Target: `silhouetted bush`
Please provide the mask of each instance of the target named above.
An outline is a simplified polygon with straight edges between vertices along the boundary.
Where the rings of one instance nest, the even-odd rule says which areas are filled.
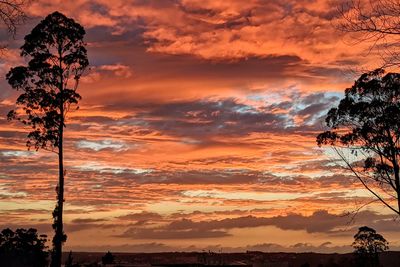
[[[8,228],[1,231],[0,236],[0,265],[10,267],[43,267],[47,266],[47,261],[48,253],[45,249],[47,248],[45,244],[48,236],[42,235],[39,236],[36,229],[17,229],[15,232]]]
[[[112,255],[112,254],[109,250],[102,258],[102,263],[105,264],[113,264],[115,259],[114,255]]]

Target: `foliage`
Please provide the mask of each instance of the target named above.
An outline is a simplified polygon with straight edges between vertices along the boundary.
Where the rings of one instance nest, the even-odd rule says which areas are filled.
[[[399,168],[400,152],[400,73],[386,73],[381,69],[363,74],[352,87],[345,90],[345,96],[337,107],[330,110],[326,118],[326,124],[331,129],[318,135],[317,140],[318,145],[330,145],[334,147],[349,148],[355,158],[351,162],[338,148],[336,151],[350,169],[367,189],[379,200],[394,212],[400,216],[400,202],[399,198],[400,190]],[[397,199],[397,205],[392,204]]]
[[[0,260],[1,266],[16,267],[42,267],[47,266],[47,260],[48,254],[46,250],[46,235],[41,235],[39,236],[36,229],[16,229],[15,232],[8,228],[1,231],[0,236]]]
[[[41,148],[54,150],[58,145],[60,140],[59,129],[71,105],[77,104],[81,97],[76,91],[79,79],[88,65],[87,53],[83,39],[85,32],[83,28],[73,20],[58,12],[54,12],[41,21],[25,38],[25,42],[21,49],[21,56],[25,57],[30,59],[27,66],[19,66],[11,69],[6,77],[12,88],[22,92],[17,101],[17,105],[22,107],[23,114],[13,110],[8,113],[8,119],[17,119],[32,129],[28,136],[27,147],[33,147],[37,150]]]
[[[373,229],[365,226],[359,228],[359,230],[354,237],[354,241],[352,245],[354,249],[354,253],[356,254],[359,265],[364,266],[379,266],[379,253],[383,252],[389,249],[388,243],[383,236],[379,234]]]

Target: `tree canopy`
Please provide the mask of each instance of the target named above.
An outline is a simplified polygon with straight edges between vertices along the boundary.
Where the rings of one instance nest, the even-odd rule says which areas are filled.
[[[354,236],[354,241],[352,245],[354,249],[354,253],[356,254],[359,264],[363,266],[379,266],[379,253],[383,252],[389,249],[388,243],[384,237],[376,232],[375,230],[366,226],[364,226],[359,228],[358,232]]]
[[[87,53],[83,39],[85,32],[82,26],[58,12],[54,12],[41,21],[25,38],[25,42],[21,49],[21,56],[29,59],[28,65],[15,67],[10,70],[6,77],[12,88],[22,92],[17,101],[17,105],[22,107],[22,112],[10,111],[8,115],[8,119],[16,119],[27,125],[32,129],[28,135],[27,147],[33,147],[37,150],[41,148],[53,150],[58,148],[60,136],[59,128],[71,105],[77,104],[81,97],[76,91],[79,79],[88,65]]]

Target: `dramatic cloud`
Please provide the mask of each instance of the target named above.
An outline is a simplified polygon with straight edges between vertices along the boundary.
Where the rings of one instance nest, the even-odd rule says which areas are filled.
[[[284,230],[302,230],[308,233],[321,233],[334,232],[338,234],[350,233],[358,229],[352,225],[352,220],[351,216],[339,215],[331,214],[326,211],[316,211],[310,216],[306,216],[299,214],[289,214],[284,216],[266,217],[256,217],[252,216],[229,218],[220,220],[194,221],[190,219],[183,219],[175,221],[160,227],[152,228],[147,228],[133,227],[124,232],[120,237],[136,239],[164,239],[209,238],[217,238],[231,235],[229,230],[237,228],[252,228],[266,226],[272,226]],[[368,223],[374,226],[381,231],[396,231],[395,229],[400,226],[399,222],[393,220],[392,216],[382,216],[368,211],[358,213],[357,223]]]

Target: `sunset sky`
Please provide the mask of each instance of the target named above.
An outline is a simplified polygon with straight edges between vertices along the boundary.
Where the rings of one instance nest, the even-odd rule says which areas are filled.
[[[11,67],[25,63],[18,53],[25,35],[50,12],[59,11],[79,22],[85,29],[90,68],[80,82],[79,92],[82,96],[79,110],[70,113],[67,123],[65,144],[66,188],[65,230],[68,236],[65,248],[77,251],[187,251],[209,249],[216,251],[243,251],[247,250],[339,252],[348,251],[358,226],[372,226],[389,241],[391,249],[400,249],[400,222],[394,220],[389,210],[376,202],[363,208],[355,219],[343,215],[372,200],[370,196],[348,171],[343,169],[337,157],[329,147],[319,148],[315,141],[316,135],[324,129],[323,117],[329,109],[335,106],[362,69],[371,69],[380,65],[380,53],[368,50],[370,43],[355,41],[356,36],[344,35],[336,30],[338,1],[320,0],[284,0],[280,1],[242,0],[129,0],[37,0],[26,9],[30,19],[18,29],[15,39],[2,30],[1,42],[8,45],[0,65],[0,228],[34,227],[52,237],[51,214],[55,204],[57,176],[57,155],[44,151],[27,151],[25,144],[28,129],[19,124],[6,121],[6,113],[13,108],[18,94],[7,85],[3,77]]]

